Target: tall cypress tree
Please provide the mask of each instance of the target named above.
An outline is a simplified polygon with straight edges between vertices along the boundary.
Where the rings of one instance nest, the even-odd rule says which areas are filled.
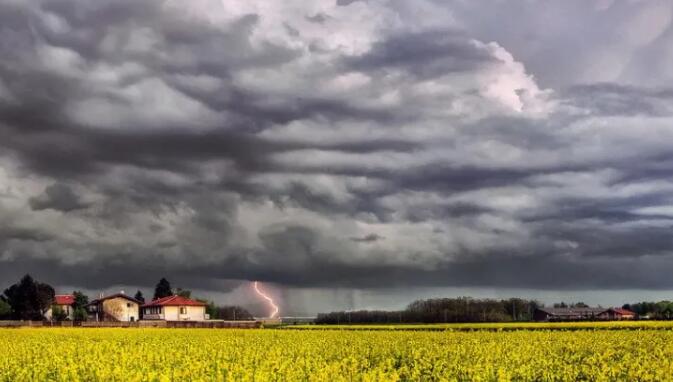
[[[173,295],[173,294],[169,281],[164,278],[162,278],[158,283],[155,288],[154,296],[153,299],[155,300],[160,298],[167,297]]]
[[[134,296],[135,299],[143,303],[145,302],[145,299],[141,291],[139,289]]]
[[[73,305],[73,309],[85,308],[85,307],[89,302],[89,298],[83,292],[79,291],[73,291],[74,301]]]

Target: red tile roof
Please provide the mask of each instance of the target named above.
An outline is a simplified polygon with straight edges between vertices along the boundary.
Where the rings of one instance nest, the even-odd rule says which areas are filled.
[[[106,300],[116,298],[122,298],[136,303],[141,306],[142,302],[134,298],[123,293],[117,293],[111,295],[96,299],[91,301],[87,306],[94,305],[98,304]]]
[[[193,300],[177,295],[172,295],[174,296],[170,296],[154,300],[148,303],[143,305],[143,307],[168,306],[206,306],[207,304],[202,302]]]
[[[74,304],[74,296],[72,295],[55,295],[55,299],[54,304],[57,305],[70,305]]]
[[[629,310],[621,308],[613,308],[612,310],[616,313],[622,315],[635,315],[635,313]]]

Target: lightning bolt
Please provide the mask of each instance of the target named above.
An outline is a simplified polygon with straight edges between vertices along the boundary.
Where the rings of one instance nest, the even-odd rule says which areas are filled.
[[[257,294],[268,302],[273,311],[272,312],[270,316],[270,318],[275,318],[279,311],[279,307],[274,303],[273,299],[263,292],[258,286],[258,282],[254,280],[254,288]]]

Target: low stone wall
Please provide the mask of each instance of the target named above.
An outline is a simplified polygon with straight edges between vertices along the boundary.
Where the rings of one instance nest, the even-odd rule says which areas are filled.
[[[142,320],[137,322],[138,326],[138,327],[145,328],[166,328],[167,326],[167,322],[162,320]]]
[[[0,327],[10,327],[8,328],[15,327],[39,327],[43,326],[43,322],[41,321],[21,321],[17,320],[13,321],[3,320],[4,321],[0,321]]]
[[[72,327],[73,325],[77,325],[80,323],[73,323],[73,321],[63,321],[59,322],[43,321],[18,321],[20,320],[12,321],[0,320],[0,328],[5,327]]]
[[[93,321],[85,321],[81,322],[77,325],[86,328],[112,327],[128,328],[129,327],[137,327],[137,322],[127,322],[103,321],[99,322]]]
[[[249,328],[247,329],[257,328],[261,327],[261,322],[257,321],[165,321],[166,327],[171,328]]]
[[[218,320],[206,321],[162,321],[143,320],[134,322],[107,322],[84,321],[80,322],[64,321],[60,322],[40,321],[0,321],[0,328],[41,327],[71,327],[96,328],[217,328],[221,329],[230,328],[234,328],[249,329],[260,328],[262,323],[259,321],[222,321]]]
[[[53,322],[49,321],[44,321],[41,326],[48,327],[68,327],[79,326],[80,322],[66,321],[62,321],[58,322],[58,321]]]

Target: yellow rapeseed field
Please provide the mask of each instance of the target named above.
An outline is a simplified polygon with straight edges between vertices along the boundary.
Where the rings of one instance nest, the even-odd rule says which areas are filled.
[[[595,330],[600,329],[611,330],[667,329],[673,330],[673,321],[636,321],[591,321],[569,322],[510,322],[488,323],[446,323],[424,324],[365,324],[319,325],[311,324],[287,326],[286,329],[295,329],[299,330],[308,329],[314,330],[318,329],[339,330],[417,330],[427,331],[438,330],[440,331],[453,330],[568,330]]]
[[[535,381],[660,381],[673,380],[673,331],[667,329],[653,330],[528,331],[407,331],[279,330],[147,329],[43,329],[0,329],[0,381],[327,381],[505,381],[512,380]]]

